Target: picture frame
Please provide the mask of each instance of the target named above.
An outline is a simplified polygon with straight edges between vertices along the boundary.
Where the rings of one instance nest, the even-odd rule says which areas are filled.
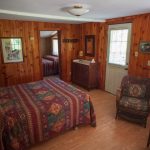
[[[23,53],[22,38],[20,37],[2,37],[1,40],[1,46],[3,58],[3,62],[6,63],[16,63],[23,62]]]
[[[85,38],[85,55],[88,56],[94,57],[95,55],[95,35],[86,35]]]
[[[146,41],[141,41],[140,44],[140,51],[146,53],[150,53],[150,42]]]

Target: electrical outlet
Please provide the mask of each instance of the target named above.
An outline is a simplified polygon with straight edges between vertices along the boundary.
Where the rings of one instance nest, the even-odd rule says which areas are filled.
[[[148,60],[147,65],[148,66],[150,66],[150,60]]]

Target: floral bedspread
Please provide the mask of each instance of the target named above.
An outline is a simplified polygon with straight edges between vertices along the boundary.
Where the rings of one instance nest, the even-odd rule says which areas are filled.
[[[42,58],[52,61],[53,61],[54,68],[55,72],[55,74],[58,74],[59,70],[59,57],[58,56],[46,55]]]
[[[80,125],[86,125],[91,124],[92,126],[96,126],[96,120],[92,103],[91,103],[89,95],[82,91],[77,89],[74,87],[62,81],[57,78],[49,78],[41,81],[34,82],[30,83],[17,85],[9,87],[0,88],[0,120],[2,120],[0,124],[1,129],[0,130],[0,141],[1,145],[0,149],[3,150],[2,147],[6,150],[22,150],[36,143],[46,140],[74,127]],[[4,125],[1,127],[2,123]]]
[[[54,62],[50,60],[42,58],[43,74],[43,76],[48,76],[56,74],[56,67],[54,66]]]

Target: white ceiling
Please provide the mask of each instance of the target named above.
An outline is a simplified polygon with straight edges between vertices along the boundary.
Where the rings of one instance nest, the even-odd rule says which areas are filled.
[[[150,12],[150,0],[97,0],[0,0],[0,18],[3,19],[9,19],[30,20],[40,21],[57,22],[73,23],[90,22],[100,22],[105,20],[106,19],[119,17],[138,14],[146,13]],[[64,11],[64,8],[69,7],[78,3],[79,3],[83,4],[90,9],[90,12],[84,15],[79,17],[73,16]]]

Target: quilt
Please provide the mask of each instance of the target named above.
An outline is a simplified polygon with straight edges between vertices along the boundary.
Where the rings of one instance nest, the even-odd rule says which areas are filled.
[[[87,125],[96,126],[96,119],[94,111],[93,105],[88,94],[61,80],[55,77],[51,77],[43,80],[29,83],[6,87],[0,88],[0,145],[0,149],[3,150],[3,148],[6,150],[21,150],[26,149],[32,145],[44,141],[53,137],[63,132],[71,129],[74,127],[82,125]]]

